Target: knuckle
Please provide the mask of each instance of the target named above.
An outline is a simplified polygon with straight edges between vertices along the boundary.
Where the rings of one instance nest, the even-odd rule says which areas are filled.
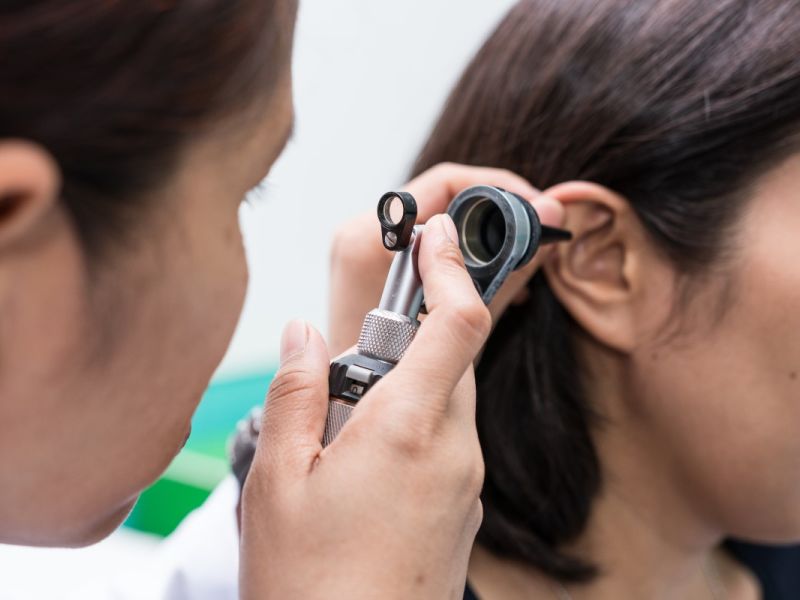
[[[347,231],[346,227],[342,224],[335,226],[331,240],[331,245],[332,253],[339,249],[345,235],[347,235]]]
[[[472,531],[477,533],[480,528],[482,524],[484,513],[483,505],[481,500],[477,500],[475,505],[472,511],[471,518]]]
[[[267,396],[268,400],[265,407],[266,412],[274,411],[274,400],[290,397],[301,397],[309,395],[313,392],[314,386],[314,382],[312,378],[306,370],[297,366],[283,366],[278,372],[270,385]]]
[[[479,453],[478,458],[471,461],[468,469],[467,480],[468,488],[474,495],[479,496],[484,484],[485,476],[485,466],[482,457]]]
[[[451,315],[454,330],[464,333],[471,339],[474,338],[482,341],[487,338],[491,330],[492,322],[491,315],[487,307],[483,303],[476,299],[475,301],[463,302],[452,307]]]
[[[442,243],[438,250],[438,257],[443,263],[448,264],[460,270],[465,270],[465,265],[463,255],[459,247],[454,243]]]
[[[463,445],[460,445],[460,451],[457,458],[454,473],[465,496],[475,499],[479,498],[484,483],[485,471],[485,467],[482,455],[479,447],[473,450],[463,451]]]
[[[242,498],[260,498],[264,500],[270,498],[280,489],[281,469],[283,462],[271,444],[264,444],[259,446],[244,482],[242,490]]]
[[[449,161],[446,161],[435,164],[431,169],[431,171],[437,174],[442,174],[446,173],[451,170],[456,166],[453,162]]]
[[[424,456],[424,443],[419,439],[407,433],[395,432],[389,439],[391,445],[396,452],[403,457],[414,461]]]
[[[418,415],[412,422],[402,419],[398,419],[398,426],[390,429],[384,437],[394,451],[404,458],[415,460],[423,459],[431,454],[431,448],[436,437],[437,428],[433,421],[428,419],[423,415]]]
[[[256,496],[264,497],[270,492],[273,487],[273,473],[270,468],[271,464],[269,460],[263,456],[263,453],[256,453],[252,464],[243,485],[242,492],[242,498]]]
[[[349,253],[352,243],[352,225],[348,223],[337,227],[333,235],[331,243],[330,252],[331,260],[334,264],[338,262]]]
[[[371,216],[364,215],[363,217],[351,220],[340,226],[335,231],[331,241],[329,253],[329,263],[332,270],[339,273],[357,272],[364,269],[372,271],[384,268],[385,264],[391,260],[392,256],[390,252],[384,250],[379,238],[372,234],[380,230],[376,220]]]

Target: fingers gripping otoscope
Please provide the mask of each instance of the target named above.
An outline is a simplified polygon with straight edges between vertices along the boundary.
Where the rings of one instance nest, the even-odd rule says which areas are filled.
[[[359,400],[398,363],[412,342],[419,326],[418,316],[424,308],[423,289],[417,266],[419,243],[424,234],[424,226],[416,225],[417,209],[415,199],[406,192],[389,192],[379,200],[378,213],[384,247],[396,253],[390,269],[379,306],[366,315],[357,345],[357,352],[334,361],[331,365],[329,382],[330,396],[323,446],[330,444],[345,424]],[[451,202],[448,211],[456,226],[466,267],[484,303],[488,305],[510,273],[528,263],[542,244],[571,239],[571,234],[567,231],[542,225],[532,205],[519,196],[496,187],[476,186],[463,191]]]

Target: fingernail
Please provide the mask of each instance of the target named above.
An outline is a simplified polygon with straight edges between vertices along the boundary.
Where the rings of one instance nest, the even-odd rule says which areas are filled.
[[[281,363],[292,357],[303,352],[306,348],[308,337],[308,330],[306,322],[302,320],[292,320],[284,329],[281,340],[280,357]]]
[[[443,214],[441,219],[445,234],[450,240],[452,242],[458,246],[459,242],[457,230],[453,220],[449,214]]]

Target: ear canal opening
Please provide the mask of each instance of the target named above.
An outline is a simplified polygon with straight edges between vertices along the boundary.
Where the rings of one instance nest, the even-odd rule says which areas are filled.
[[[0,221],[13,213],[24,199],[25,195],[21,192],[11,192],[4,194],[0,194]]]

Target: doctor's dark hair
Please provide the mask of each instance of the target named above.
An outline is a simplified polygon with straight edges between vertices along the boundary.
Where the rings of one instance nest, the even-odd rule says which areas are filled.
[[[800,117],[800,3],[793,0],[524,0],[515,6],[472,61],[455,88],[414,169],[416,174],[442,161],[506,168],[519,173],[541,189],[569,180],[588,180],[607,186],[626,198],[652,239],[689,282],[726,258],[735,227],[757,179],[797,150]],[[496,554],[527,563],[562,581],[586,581],[602,567],[563,549],[583,532],[602,483],[601,468],[590,432],[603,424],[587,400],[574,338],[581,331],[539,273],[530,282],[530,299],[524,306],[511,308],[497,325],[478,369],[478,426],[487,468],[483,497],[485,518],[477,540]]]
[[[224,117],[246,113],[260,94],[267,98],[276,84],[290,52],[294,1],[260,0],[11,0],[0,3],[0,138],[19,138],[36,142],[53,155],[62,172],[62,198],[85,241],[90,242],[122,233],[145,209],[135,199],[169,180],[185,144]]]

